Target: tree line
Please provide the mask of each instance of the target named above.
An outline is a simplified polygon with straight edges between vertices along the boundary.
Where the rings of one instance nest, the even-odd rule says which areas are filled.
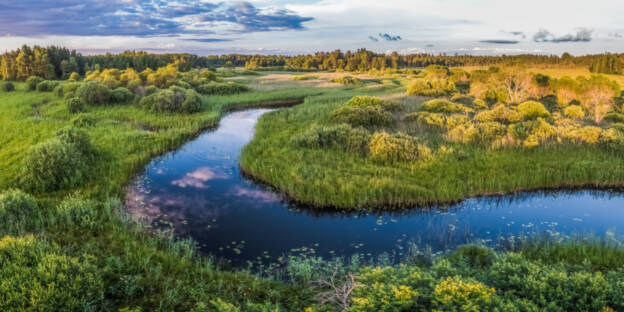
[[[37,46],[31,47],[25,45],[18,49],[2,54],[0,58],[0,78],[4,80],[24,80],[31,76],[38,76],[47,79],[64,79],[74,72],[83,75],[88,71],[132,68],[139,72],[148,69],[156,70],[169,64],[176,64],[181,71],[187,71],[193,68],[206,68],[244,66],[248,69],[355,71],[362,71],[425,67],[432,65],[455,66],[482,66],[522,64],[527,66],[536,65],[544,65],[556,67],[585,67],[597,73],[622,74],[624,66],[624,54],[606,54],[579,56],[573,56],[567,53],[560,55],[514,55],[488,56],[432,54],[423,53],[402,55],[396,52],[388,54],[376,53],[365,49],[343,52],[339,50],[311,54],[290,56],[280,55],[253,55],[237,54],[206,56],[200,56],[186,53],[170,54],[152,54],[142,51],[127,51],[122,53],[85,56],[74,50],[56,46],[42,47]]]

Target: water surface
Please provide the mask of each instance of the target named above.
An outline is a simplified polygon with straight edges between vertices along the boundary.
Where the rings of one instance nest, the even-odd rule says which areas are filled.
[[[134,215],[143,217],[156,228],[172,228],[178,236],[194,238],[202,251],[240,263],[251,261],[271,261],[290,254],[305,253],[331,257],[358,253],[372,257],[385,252],[400,255],[408,243],[413,242],[421,246],[430,246],[434,252],[472,241],[492,242],[501,237],[528,235],[532,233],[569,234],[591,234],[602,236],[624,226],[624,195],[601,191],[529,193],[518,195],[473,198],[454,205],[426,209],[418,208],[398,213],[356,214],[332,214],[315,212],[289,203],[272,191],[243,177],[237,164],[241,149],[252,139],[255,125],[259,117],[271,110],[255,109],[230,114],[222,119],[218,129],[207,132],[175,151],[153,160],[130,188],[125,202]]]

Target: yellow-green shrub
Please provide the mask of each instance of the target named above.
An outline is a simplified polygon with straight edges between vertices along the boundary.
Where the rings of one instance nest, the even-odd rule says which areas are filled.
[[[475,312],[487,311],[491,304],[495,295],[495,289],[473,280],[465,280],[459,277],[448,277],[434,287],[434,302],[436,306],[440,311]]]
[[[583,109],[580,105],[570,105],[564,109],[564,113],[567,117],[578,120],[581,120],[585,118],[585,113]]]
[[[397,267],[365,267],[359,275],[358,284],[361,285],[354,290],[351,299],[351,307],[349,311],[358,312],[373,311],[386,312],[420,310],[425,307],[420,305],[419,298],[420,294],[418,289],[426,287],[432,282],[432,278],[428,274],[424,273],[416,266],[408,266],[402,265]]]
[[[474,118],[477,121],[483,122],[492,121],[497,121],[503,123],[511,123],[520,121],[522,119],[522,115],[517,111],[502,104],[498,104],[491,109],[482,111],[477,114]]]
[[[472,109],[463,105],[440,99],[435,99],[426,102],[422,105],[421,110],[434,113],[470,113],[474,111]]]
[[[384,109],[384,110],[393,111],[399,110],[403,108],[401,104],[397,102],[383,100],[377,97],[365,96],[355,96],[350,99],[346,104],[346,106],[357,107],[380,107]]]
[[[361,83],[361,80],[355,77],[349,76],[341,76],[343,77],[339,77],[332,79],[332,82],[337,83],[344,85],[356,85]]]
[[[518,105],[517,109],[520,114],[524,120],[533,120],[539,118],[545,118],[550,117],[550,113],[541,103],[533,101],[527,101]]]
[[[378,126],[384,126],[390,124],[394,119],[393,115],[385,110],[380,106],[357,106],[345,105],[332,112],[331,118],[336,121],[350,124],[354,126],[361,126],[365,127]]]
[[[339,124],[341,125],[323,126],[315,126],[292,138],[292,144],[298,147],[315,148],[339,148],[350,152],[366,154],[368,150],[368,143],[370,139],[370,135],[364,128],[353,128],[347,124]]]
[[[428,158],[431,154],[431,150],[424,145],[417,143],[414,138],[401,132],[392,134],[388,134],[385,131],[374,133],[369,144],[369,148],[372,158],[377,161],[387,162],[412,160]]]
[[[456,88],[454,83],[449,81],[450,80],[442,79],[427,80],[423,79],[417,79],[411,82],[407,90],[408,95],[435,96],[442,96],[449,95],[453,93],[457,92]]]
[[[410,122],[414,122],[420,126],[428,127],[436,129],[444,129],[446,124],[446,116],[442,114],[438,113],[432,113],[424,111],[417,112],[411,113],[405,116],[404,120]]]

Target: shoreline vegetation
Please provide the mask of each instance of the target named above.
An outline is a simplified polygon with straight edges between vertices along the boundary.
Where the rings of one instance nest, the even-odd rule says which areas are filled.
[[[255,138],[243,151],[241,166],[254,175],[311,202],[359,208],[368,202],[384,199],[396,204],[408,198],[458,198],[473,191],[498,190],[526,185],[547,185],[556,181],[591,182],[602,185],[623,181],[624,168],[618,166],[624,120],[619,84],[621,55],[571,56],[462,57],[378,55],[364,50],[353,53],[336,52],[312,56],[227,56],[208,58],[186,55],[155,55],[139,52],[86,57],[62,48],[23,47],[0,57],[0,216],[4,221],[0,226],[0,310],[109,311],[412,311],[624,311],[624,248],[612,233],[601,239],[525,238],[503,238],[495,249],[472,244],[437,256],[415,246],[398,264],[381,254],[375,262],[365,262],[360,258],[324,259],[312,256],[291,259],[283,266],[249,270],[228,268],[217,259],[197,254],[194,242],[156,231],[132,219],[120,201],[130,180],[154,157],[178,147],[206,129],[216,126],[225,112],[269,102],[276,107],[304,103],[265,114],[259,121]],[[527,67],[505,77],[511,61],[550,67],[549,77]],[[311,74],[292,73],[281,70],[315,71]],[[461,66],[480,66],[465,71]]]

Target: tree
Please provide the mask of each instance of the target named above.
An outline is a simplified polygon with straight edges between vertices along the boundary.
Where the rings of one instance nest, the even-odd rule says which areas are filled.
[[[520,103],[524,101],[528,98],[532,82],[532,76],[526,71],[521,68],[517,67],[511,67],[513,68],[508,68],[500,72],[499,77],[501,80],[503,86],[507,92],[509,98],[510,104],[516,104]]]

